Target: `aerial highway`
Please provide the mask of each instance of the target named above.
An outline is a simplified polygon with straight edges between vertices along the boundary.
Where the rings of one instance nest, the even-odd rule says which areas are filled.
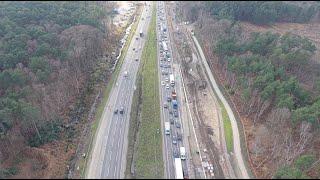
[[[187,153],[186,160],[182,160],[182,165],[183,173],[179,174],[177,174],[175,162],[175,159],[181,157],[181,147],[184,148],[188,148],[188,145],[183,133],[183,125],[181,119],[181,107],[182,103],[181,96],[179,89],[180,85],[176,81],[176,76],[179,75],[177,71],[174,70],[174,60],[172,54],[173,54],[170,42],[166,16],[164,2],[157,2],[157,33],[158,47],[157,45],[158,53],[158,61],[160,89],[160,96],[161,118],[162,129],[165,129],[165,122],[170,123],[170,135],[163,134],[163,153],[165,165],[165,178],[171,178],[169,179],[179,178],[181,174],[185,177],[188,177],[188,164],[189,163],[188,153]],[[172,92],[176,92],[177,96],[176,99],[173,98]],[[175,103],[176,100],[177,104],[176,108],[173,107]]]
[[[127,140],[129,125],[131,106],[132,99],[135,88],[136,75],[138,70],[143,47],[145,42],[146,36],[152,13],[152,2],[147,2],[144,7],[138,26],[127,52],[118,77],[110,93],[108,101],[103,112],[97,132],[92,151],[92,157],[89,161],[88,165],[89,165],[86,178],[124,178],[124,174],[126,165],[126,158],[128,142]],[[139,37],[142,31],[143,36]]]

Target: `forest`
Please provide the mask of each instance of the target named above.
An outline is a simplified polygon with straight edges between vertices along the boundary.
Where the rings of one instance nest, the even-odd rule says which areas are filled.
[[[289,22],[304,23],[309,21],[316,13],[319,9],[319,4],[315,5],[301,7],[294,4],[290,4],[285,2],[279,1],[209,1],[205,3],[205,9],[212,15],[219,18],[226,18],[232,20],[243,21],[247,21],[256,24],[270,24],[276,22]]]
[[[236,38],[223,38],[217,42],[214,51],[219,57],[219,63],[233,73],[227,86],[229,93],[234,95],[236,91],[240,90],[241,96],[246,113],[250,115],[250,111],[257,111],[253,119],[253,123],[260,123],[266,121],[266,114],[270,113],[271,109],[285,109],[289,110],[291,122],[286,125],[295,133],[305,122],[310,124],[314,133],[318,132],[320,127],[320,91],[319,86],[315,85],[312,90],[307,90],[301,86],[296,76],[296,72],[307,72],[307,67],[316,49],[315,45],[305,38],[288,33],[282,36],[269,32],[264,33],[252,33],[250,39],[240,44]],[[315,155],[307,154],[299,157],[298,154],[295,163],[305,164],[305,166],[299,165],[286,165],[278,169],[274,177],[277,178],[303,178],[308,177],[306,173],[309,167],[316,161]],[[255,108],[249,103],[256,93],[259,95],[261,100]],[[282,112],[278,112],[278,116],[275,112],[272,120],[277,121],[276,117],[280,117],[280,113],[287,114]],[[318,73],[316,83],[320,82],[320,74]]]
[[[106,30],[101,21],[106,15],[100,2],[14,2],[0,2],[0,143],[0,163],[6,160],[10,154],[19,150],[19,143],[14,136],[22,137],[22,144],[27,146],[36,147],[59,138],[67,107],[74,103],[74,97],[79,96],[82,89],[89,84],[90,77],[98,61],[96,50],[101,54],[101,41]],[[17,172],[13,170],[0,168],[0,177],[6,177]],[[69,37],[64,37],[67,33],[76,35]],[[78,37],[77,32],[81,32],[84,37]],[[79,51],[79,46],[85,45]]]
[[[319,2],[308,2],[311,4],[305,4],[299,5],[296,3],[290,3],[282,1],[200,1],[198,2],[185,2],[181,3],[185,11],[185,15],[189,21],[193,22],[199,18],[201,10],[218,19],[228,19],[234,21],[246,21],[254,24],[261,25],[269,25],[278,22],[306,23],[311,21],[315,17],[319,11]]]
[[[316,49],[314,45],[308,40],[294,35],[288,34],[281,36],[269,32],[262,34],[253,32],[251,40],[243,44],[237,44],[234,39],[223,39],[217,43],[215,51],[228,65],[228,69],[236,74],[239,80],[239,84],[241,88],[246,89],[242,97],[246,98],[251,96],[247,93],[253,89],[258,90],[264,102],[265,101],[269,100],[274,102],[277,107],[282,108],[287,108],[293,113],[292,118],[292,123],[294,124],[304,120],[312,123],[315,128],[320,128],[319,120],[320,114],[318,110],[320,101],[320,96],[313,97],[310,92],[308,92],[299,86],[297,79],[293,75],[294,69],[301,68],[308,62]]]

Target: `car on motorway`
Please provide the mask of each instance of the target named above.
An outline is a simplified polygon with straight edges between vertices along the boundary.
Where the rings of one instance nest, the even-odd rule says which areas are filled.
[[[165,81],[168,82],[169,82],[169,78],[165,78]]]
[[[180,158],[180,156],[177,150],[174,150],[173,153],[174,158]]]
[[[161,85],[164,86],[165,84],[165,82],[163,81],[161,81]]]
[[[182,135],[179,133],[177,133],[177,139],[178,141],[182,141]]]
[[[118,114],[118,110],[117,108],[114,112],[114,114]]]
[[[124,107],[121,107],[120,110],[119,114],[120,112],[120,114],[124,114]]]
[[[164,108],[168,108],[168,104],[166,103],[164,103]]]
[[[169,89],[170,88],[169,84],[166,84],[166,89]]]
[[[171,58],[168,58],[167,61],[170,62],[171,60]]]
[[[138,61],[140,59],[136,58],[135,61]]]
[[[167,101],[170,102],[171,102],[172,98],[171,97],[167,97]]]
[[[178,111],[174,110],[173,113],[174,117],[178,117]]]
[[[161,63],[158,65],[161,67],[163,67],[163,64]]]
[[[172,142],[173,144],[177,144],[177,140],[175,135],[173,135],[172,138]]]
[[[169,114],[173,114],[172,110],[170,108],[169,110]]]
[[[175,123],[177,128],[180,128],[181,126],[182,125],[178,122]]]
[[[133,48],[133,51],[135,51],[135,48]]]
[[[174,120],[175,119],[171,118],[169,120],[171,125],[172,124],[173,125],[174,124]]]

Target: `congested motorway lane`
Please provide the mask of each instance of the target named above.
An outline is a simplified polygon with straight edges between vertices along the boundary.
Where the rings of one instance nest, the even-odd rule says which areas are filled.
[[[93,157],[89,167],[88,178],[124,178],[124,174],[126,166],[126,161],[127,147],[128,143],[127,140],[131,107],[132,99],[135,88],[136,75],[138,70],[141,56],[146,37],[149,24],[151,19],[152,9],[152,2],[148,2],[142,13],[141,18],[128,50],[115,85],[111,91],[107,104],[103,113],[101,123],[98,132],[92,155]],[[119,111],[122,106],[124,109],[124,114],[114,113],[117,108]],[[141,39],[139,34],[141,29],[144,35]],[[124,77],[125,72],[128,72],[127,77]],[[135,37],[139,37],[137,41]]]
[[[173,68],[173,63],[172,50],[170,42],[169,33],[167,32],[163,32],[161,28],[161,23],[168,27],[167,25],[165,13],[164,2],[158,2],[157,15],[157,29],[158,51],[158,65],[159,69],[160,91],[160,97],[161,97],[160,101],[161,111],[162,129],[164,130],[164,122],[169,122],[172,117],[174,120],[174,124],[170,126],[171,131],[170,135],[164,135],[163,140],[163,150],[165,162],[165,178],[175,179],[174,150],[180,156],[180,147],[186,147],[183,145],[183,141],[177,141],[177,145],[172,143],[173,139],[172,138],[173,134],[176,138],[178,134],[183,135],[183,125],[180,118],[181,116],[181,105],[182,101],[180,98],[178,89],[177,84],[173,88],[170,84],[168,89],[164,86],[171,83],[165,81],[171,73],[174,74],[175,80],[177,74]],[[173,114],[170,114],[169,111],[173,111],[172,104],[171,102],[167,102],[167,97],[171,97],[173,89],[177,92],[178,110],[178,118],[173,117]],[[169,62],[166,60],[161,60],[161,54],[160,50],[161,44],[163,39],[165,39],[168,47],[168,53],[169,51],[171,61]],[[184,176],[188,176],[187,162],[188,161],[188,153],[186,161],[182,161]],[[160,67],[160,64],[165,65],[169,65],[172,66],[168,68]],[[168,75],[163,75],[162,70],[168,72]],[[164,103],[168,103],[168,108],[164,108]],[[176,123],[178,122],[182,127],[177,128]],[[166,82],[165,85],[162,85],[162,82]],[[162,38],[164,34],[167,38]]]

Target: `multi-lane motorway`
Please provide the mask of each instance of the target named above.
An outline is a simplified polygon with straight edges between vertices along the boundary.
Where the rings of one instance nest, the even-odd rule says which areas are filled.
[[[179,73],[178,73],[177,69],[174,69],[174,60],[172,54],[173,54],[170,42],[169,34],[167,28],[167,23],[164,2],[157,2],[157,33],[158,47],[157,45],[158,53],[158,65],[159,69],[160,95],[161,117],[162,130],[163,129],[165,122],[170,122],[170,128],[171,132],[170,135],[163,135],[163,153],[165,165],[165,178],[174,179],[176,175],[175,172],[174,158],[180,158],[180,147],[184,147],[188,148],[188,146],[185,137],[178,141],[177,138],[178,134],[183,137],[183,125],[181,119],[181,107],[182,103],[180,91],[177,86],[177,81],[174,86],[170,86],[170,81],[168,81],[170,74],[174,75],[176,80]],[[177,94],[178,110],[177,108],[178,117],[174,117],[174,110],[172,104],[172,102],[168,101],[168,97],[172,97],[172,91],[175,91]],[[182,163],[183,173],[184,177],[188,177],[188,167],[189,159],[188,154],[189,150],[186,149],[187,154],[187,158]],[[166,48],[164,48],[163,41],[167,46],[167,53],[166,52]],[[168,106],[166,109],[163,104],[167,104]],[[174,139],[176,140],[176,144],[173,144]],[[168,58],[165,54],[169,54]],[[173,120],[173,123],[170,121]]]
[[[93,146],[92,157],[89,161],[89,165],[87,174],[87,178],[124,178],[124,174],[126,166],[127,142],[128,131],[129,127],[130,113],[133,94],[135,87],[136,76],[139,66],[141,56],[151,18],[152,10],[152,2],[146,2],[136,31],[130,45],[121,68],[118,78],[110,93],[109,98],[104,110],[98,129],[97,135]],[[139,37],[140,29],[143,33],[143,37]],[[124,114],[120,113],[120,108],[124,108]]]

